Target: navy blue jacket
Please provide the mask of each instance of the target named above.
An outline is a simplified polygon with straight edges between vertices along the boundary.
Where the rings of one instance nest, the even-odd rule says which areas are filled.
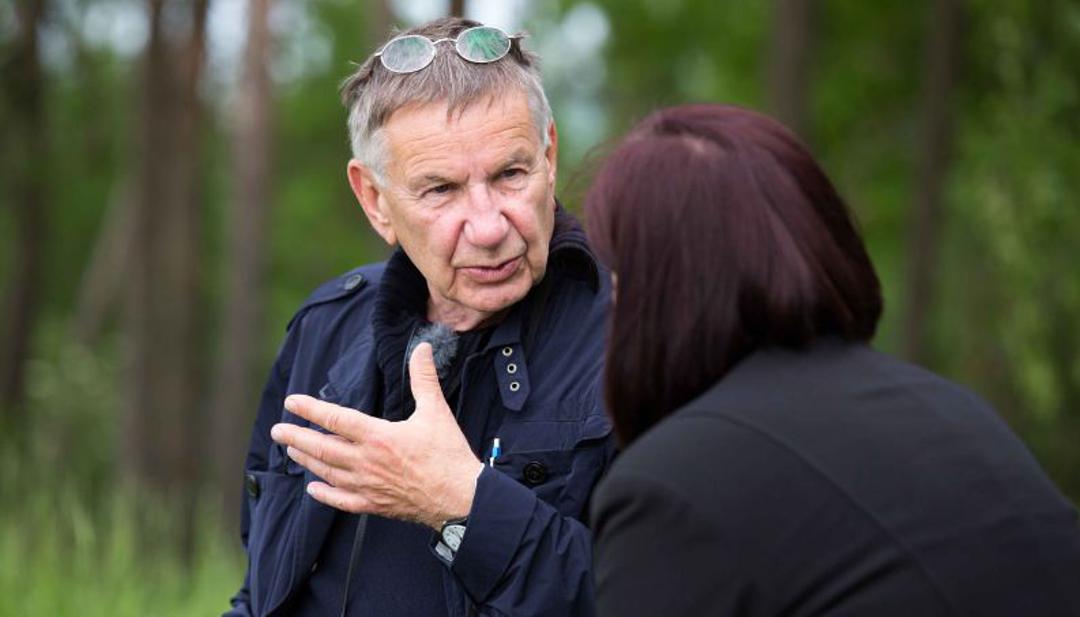
[[[472,409],[478,404],[502,406],[503,419],[499,432],[503,454],[480,474],[465,538],[452,565],[444,569],[448,614],[453,616],[482,615],[592,615],[591,535],[584,522],[592,488],[615,454],[611,426],[602,409],[600,389],[606,313],[611,292],[608,278],[587,250],[580,228],[556,235],[551,248],[548,277],[554,277],[549,293],[539,294],[539,285],[495,328],[485,349],[467,359],[462,374],[476,376],[462,380],[461,407]],[[308,426],[308,422],[282,409],[288,394],[304,393],[368,413],[378,407],[379,376],[373,353],[371,314],[385,264],[359,267],[315,290],[291,321],[262,397],[247,456],[241,531],[249,562],[244,584],[232,600],[231,616],[287,614],[289,603],[312,571],[336,511],[310,498],[303,488],[317,477],[291,460],[269,436],[271,425],[283,421]],[[525,322],[526,307],[542,305],[541,320]],[[397,593],[419,593],[403,580]]]

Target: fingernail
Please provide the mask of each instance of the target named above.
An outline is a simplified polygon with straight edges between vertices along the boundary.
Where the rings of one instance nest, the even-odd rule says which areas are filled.
[[[282,429],[278,428],[281,426],[279,424],[275,424],[271,429],[270,434],[274,441],[279,441],[281,436]]]
[[[306,492],[313,497],[315,497],[316,493],[316,492],[312,484],[309,483],[306,487]]]
[[[294,396],[287,396],[284,401],[284,408],[290,412],[294,412],[295,407],[296,403],[296,400]]]

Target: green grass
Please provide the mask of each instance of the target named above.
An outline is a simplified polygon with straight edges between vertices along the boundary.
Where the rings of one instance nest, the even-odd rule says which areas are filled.
[[[121,490],[118,456],[119,360],[114,344],[100,345],[91,350],[73,343],[64,322],[56,322],[39,332],[37,353],[30,367],[27,410],[33,410],[24,427],[0,424],[0,617],[73,616],[193,616],[220,615],[243,580],[244,560],[236,530],[222,530],[218,513],[205,509],[195,516],[193,550],[186,556],[179,550],[181,521],[164,499]]]
[[[161,506],[129,497],[114,497],[98,512],[91,512],[70,492],[41,490],[28,495],[12,495],[6,491],[0,509],[0,610],[0,616],[51,616],[76,615],[82,617],[135,615],[173,616],[220,615],[228,606],[228,600],[243,578],[243,563],[238,540],[225,535],[209,521],[218,520],[210,514],[201,516],[192,558],[185,560],[171,542],[139,544],[136,520],[150,521],[148,537],[169,539],[169,518]]]

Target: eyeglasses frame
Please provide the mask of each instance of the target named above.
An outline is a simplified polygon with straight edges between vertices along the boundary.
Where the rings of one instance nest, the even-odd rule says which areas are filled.
[[[464,60],[477,64],[489,64],[500,60],[510,53],[514,41],[523,39],[525,34],[516,34],[512,35],[495,26],[480,25],[471,27],[461,31],[454,38],[443,38],[435,40],[420,34],[406,34],[400,35],[386,42],[378,51],[373,54],[372,58],[378,58],[381,65],[387,70],[396,74],[408,74],[418,72],[429,66],[437,54],[437,45],[446,42],[453,42],[455,52]],[[407,71],[401,71],[388,66],[382,58],[383,51],[397,41],[411,38],[418,38],[428,41],[434,51],[426,62],[421,66],[415,69]],[[505,36],[508,42],[506,50],[497,57],[487,60],[473,60],[463,55],[458,47],[458,41],[469,32],[479,29],[490,29],[495,30]]]

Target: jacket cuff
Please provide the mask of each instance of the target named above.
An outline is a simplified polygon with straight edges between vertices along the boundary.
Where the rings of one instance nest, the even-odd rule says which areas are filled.
[[[537,496],[529,489],[496,469],[485,466],[477,480],[477,486],[468,520],[467,529],[450,569],[475,602],[483,603],[503,577],[518,549],[524,533],[530,522],[537,504]]]

